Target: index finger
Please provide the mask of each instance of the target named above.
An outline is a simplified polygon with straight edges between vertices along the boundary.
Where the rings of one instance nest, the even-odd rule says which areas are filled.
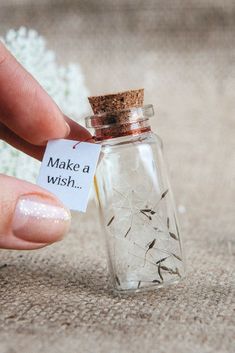
[[[20,64],[10,53],[0,41],[0,121],[20,137],[30,143],[37,145],[44,145],[49,139],[62,138],[67,137],[70,131],[70,127],[66,122],[61,111],[50,97],[39,84]]]

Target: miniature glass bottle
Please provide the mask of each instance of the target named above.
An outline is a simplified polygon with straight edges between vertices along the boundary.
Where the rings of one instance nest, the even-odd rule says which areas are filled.
[[[171,283],[178,282],[185,272],[181,239],[174,201],[165,166],[160,138],[151,131],[150,119],[154,114],[153,105],[142,106],[136,97],[137,91],[129,91],[114,95],[116,100],[115,106],[106,104],[105,109],[96,110],[94,106],[98,103],[95,98],[104,98],[110,102],[111,95],[106,96],[94,97],[93,109],[97,114],[86,118],[86,127],[94,129],[94,137],[97,143],[102,143],[102,153],[100,162],[97,167],[95,182],[96,194],[107,247],[108,264],[113,291],[120,293],[137,292],[148,289],[155,289]],[[117,101],[125,104],[118,106]],[[139,106],[130,106],[134,104]]]

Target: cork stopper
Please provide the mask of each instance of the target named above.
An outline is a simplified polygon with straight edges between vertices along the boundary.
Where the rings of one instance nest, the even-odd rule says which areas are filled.
[[[144,103],[144,89],[139,89],[135,90],[132,90],[110,94],[100,96],[96,96],[88,97],[88,99],[94,113],[95,114],[99,114],[116,111],[126,110],[126,109],[142,107]]]
[[[136,90],[132,90],[99,96],[93,96],[88,98],[94,114],[85,118],[86,123],[86,127],[94,129],[94,139],[97,141],[101,141],[129,135],[137,135],[151,131],[149,119],[154,113],[152,104],[144,106],[144,89],[138,89]]]

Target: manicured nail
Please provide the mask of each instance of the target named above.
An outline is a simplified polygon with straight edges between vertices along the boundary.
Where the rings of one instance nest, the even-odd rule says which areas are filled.
[[[67,131],[65,137],[67,137],[70,133],[71,130],[69,125],[66,121],[65,123]]]
[[[71,218],[70,211],[56,203],[54,200],[43,196],[33,195],[26,195],[19,198],[14,213],[12,224],[12,232],[17,237],[31,242],[44,243],[51,243],[60,240],[65,234],[67,232],[70,225]]]

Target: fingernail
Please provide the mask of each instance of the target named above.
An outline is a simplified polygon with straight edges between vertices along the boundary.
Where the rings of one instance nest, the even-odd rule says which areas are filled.
[[[58,204],[53,200],[44,196],[32,195],[26,195],[19,198],[14,213],[12,224],[12,232],[17,237],[28,241],[40,243],[51,243],[60,240],[65,235],[69,228],[71,219],[70,211]]]
[[[70,134],[70,132],[71,130],[69,125],[66,121],[65,123],[66,127],[67,130],[65,138],[66,137]]]

